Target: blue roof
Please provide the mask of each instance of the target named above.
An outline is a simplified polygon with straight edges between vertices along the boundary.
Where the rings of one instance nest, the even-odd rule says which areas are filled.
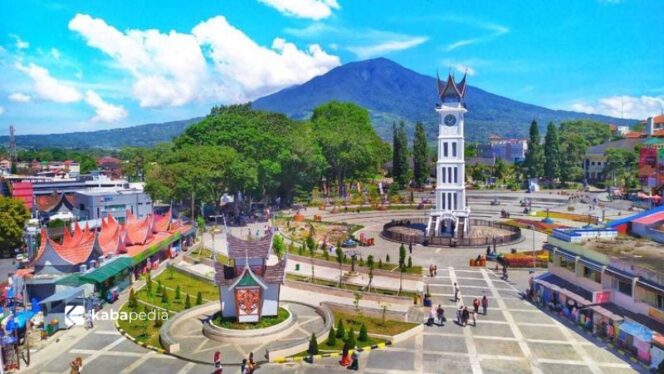
[[[664,206],[660,206],[652,209],[635,214],[627,217],[611,221],[607,226],[614,228],[620,225],[625,224],[640,218],[664,211]]]
[[[643,341],[650,342],[652,339],[653,331],[639,323],[630,320],[626,320],[621,324],[619,325],[619,329],[630,335]]]

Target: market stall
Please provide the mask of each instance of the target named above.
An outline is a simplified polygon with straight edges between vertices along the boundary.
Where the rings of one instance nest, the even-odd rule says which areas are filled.
[[[642,361],[646,363],[650,363],[650,353],[654,332],[650,329],[635,321],[627,319],[618,325],[618,345],[634,354]]]

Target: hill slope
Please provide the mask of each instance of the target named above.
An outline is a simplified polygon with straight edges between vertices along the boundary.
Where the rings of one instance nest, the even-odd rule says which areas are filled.
[[[330,100],[347,101],[353,102],[370,110],[373,124],[381,137],[388,140],[391,136],[391,126],[394,121],[403,120],[407,122],[407,128],[412,131],[415,121],[424,122],[430,137],[436,132],[437,119],[433,108],[437,100],[435,78],[417,73],[385,58],[378,58],[364,61],[349,63],[334,69],[303,84],[285,89],[257,100],[253,104],[253,108],[282,112],[293,118],[300,119],[309,118],[313,107]],[[466,101],[469,112],[466,116],[466,136],[469,140],[484,141],[493,133],[507,137],[526,137],[531,120],[537,119],[543,130],[547,123],[551,121],[558,122],[562,120],[587,118],[614,124],[627,124],[635,122],[603,116],[549,109],[516,101],[487,92],[469,85],[467,92]]]
[[[128,146],[135,146],[139,147],[152,146],[159,143],[169,141],[174,137],[182,133],[188,126],[201,120],[201,117],[185,120],[141,125],[123,128],[85,132],[77,132],[57,134],[33,135],[20,135],[16,136],[17,147],[25,148],[120,148]],[[0,136],[0,144],[5,145],[8,141],[7,136]]]

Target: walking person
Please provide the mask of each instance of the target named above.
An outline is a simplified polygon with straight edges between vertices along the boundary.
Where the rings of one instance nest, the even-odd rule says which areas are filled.
[[[356,345],[355,347],[352,354],[351,355],[351,365],[347,367],[347,369],[356,371],[359,370],[359,349]]]
[[[464,307],[462,313],[462,326],[467,326],[470,316],[470,314],[467,307]]]
[[[350,347],[348,343],[349,342],[345,342],[343,346],[341,359],[339,362],[340,365],[344,367],[348,367],[351,363],[351,359],[349,351],[350,351]]]
[[[436,312],[437,317],[439,322],[439,326],[444,326],[445,319],[444,314],[444,310],[441,304],[439,304],[437,309]]]
[[[473,325],[475,327],[477,322],[478,314],[477,310],[476,310],[472,313]]]
[[[479,309],[480,303],[480,302],[478,298],[474,298],[473,303],[474,312],[477,313]]]
[[[463,306],[459,306],[459,307],[457,310],[457,322],[460,326],[463,325]]]
[[[213,373],[216,374],[222,374],[223,372],[223,368],[221,362],[221,354],[218,350],[214,354],[213,359],[213,363],[214,369]]]
[[[454,284],[454,302],[457,302],[459,300],[458,296],[459,292],[459,288],[456,282]]]
[[[488,303],[488,299],[485,294],[482,299],[481,303],[483,310],[483,315],[487,316]]]
[[[256,365],[253,356],[253,352],[250,352],[247,364],[246,372],[248,372],[245,374],[251,374],[255,371]]]
[[[245,357],[242,361],[240,369],[240,374],[246,374],[247,372],[247,367],[248,367],[247,363],[247,359]]]
[[[412,241],[410,241],[409,246],[409,254],[413,255],[412,254],[413,249],[413,245]]]
[[[428,326],[432,326],[434,323],[436,315],[435,312],[434,307],[432,306],[429,312],[429,313],[426,325]]]
[[[69,363],[70,369],[70,374],[80,374],[83,365],[82,364],[82,358],[79,356]]]
[[[309,345],[307,350],[309,357],[309,363],[312,364],[314,363],[314,356],[317,354],[315,345],[314,344],[313,336],[312,335],[312,340],[309,341]]]

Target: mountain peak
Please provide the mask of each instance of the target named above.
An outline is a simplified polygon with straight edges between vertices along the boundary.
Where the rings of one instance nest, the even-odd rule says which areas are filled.
[[[371,59],[351,62],[335,68],[300,85],[283,90],[256,100],[253,104],[254,108],[281,112],[292,118],[303,119],[309,118],[314,107],[331,100],[352,102],[369,109],[373,124],[383,139],[389,139],[391,135],[391,126],[393,122],[404,121],[408,130],[413,130],[415,122],[422,122],[432,137],[437,133],[437,117],[434,109],[438,99],[435,78],[418,73],[384,57],[379,57]],[[466,94],[466,103],[469,111],[466,115],[466,138],[471,141],[485,141],[490,134],[494,133],[506,137],[526,137],[530,123],[535,118],[543,129],[548,122],[559,122],[563,120],[589,118],[605,122],[628,124],[629,121],[604,116],[549,109],[516,101],[490,93],[469,85]]]

